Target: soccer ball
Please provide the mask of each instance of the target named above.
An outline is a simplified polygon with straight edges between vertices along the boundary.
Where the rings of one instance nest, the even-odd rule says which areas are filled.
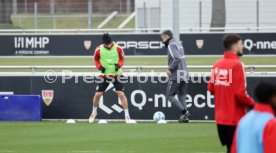
[[[161,120],[165,120],[165,114],[163,112],[159,111],[157,112],[155,112],[153,116],[153,120],[156,122],[160,121]]]

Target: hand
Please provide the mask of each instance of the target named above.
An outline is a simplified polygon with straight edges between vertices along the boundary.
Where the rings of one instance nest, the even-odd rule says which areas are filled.
[[[119,69],[119,65],[118,64],[114,64],[115,66],[115,71],[117,72]]]
[[[170,70],[166,70],[168,71],[166,72],[169,77],[173,76],[172,75],[172,72]]]
[[[104,73],[106,69],[103,67],[102,66],[99,70],[103,73]]]

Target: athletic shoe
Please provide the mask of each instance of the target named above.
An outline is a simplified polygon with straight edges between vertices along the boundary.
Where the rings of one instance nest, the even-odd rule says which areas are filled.
[[[184,119],[186,120],[182,120],[180,121],[179,119],[178,123],[189,123],[189,119]]]
[[[97,115],[95,114],[91,114],[91,116],[89,118],[89,123],[93,123],[94,122]]]
[[[181,123],[188,123],[189,121],[189,117],[192,115],[188,112],[190,111],[188,111],[187,110],[185,114],[181,114],[179,119],[178,122]]]

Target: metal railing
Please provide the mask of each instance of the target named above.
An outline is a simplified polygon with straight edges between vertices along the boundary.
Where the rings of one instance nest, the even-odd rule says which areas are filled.
[[[0,29],[0,34],[7,34],[14,33],[18,34],[23,33],[44,33],[55,34],[62,33],[60,34],[73,33],[85,33],[83,34],[92,33],[100,33],[104,32],[115,33],[159,33],[164,30],[171,29],[169,28],[128,28],[124,29]],[[276,32],[276,27],[242,27],[222,28],[201,28],[189,27],[187,28],[182,28],[180,29],[182,33],[186,33],[184,32],[191,33],[198,33],[199,30],[211,31],[211,33],[219,33],[223,32],[223,31],[228,33],[231,32],[245,32],[249,33],[252,32],[256,33],[257,32],[263,32],[261,33],[265,32],[260,30],[265,30],[268,32]]]
[[[12,28],[35,29],[41,29],[45,28],[50,29],[83,29],[91,29],[96,28],[112,11],[117,11],[116,20],[112,20],[110,25],[102,28],[118,28],[119,24],[135,11],[136,17],[135,21],[125,28],[145,28],[144,32],[148,32],[151,28],[158,27],[164,28],[165,27],[172,28],[172,19],[170,16],[172,12],[171,0],[145,0],[141,1],[127,0],[109,1],[103,0],[99,1],[95,0],[84,0],[81,2],[63,2],[54,0],[44,1],[40,0],[35,3],[29,3],[16,0],[7,2],[0,13],[0,16],[5,16],[5,18],[0,17],[0,21],[5,20],[8,22],[2,22],[8,24],[13,23]],[[202,32],[209,32],[205,30],[233,30],[233,32],[237,32],[237,30],[254,31],[265,30],[275,30],[276,23],[274,19],[276,13],[275,9],[276,3],[274,0],[246,0],[242,1],[236,0],[226,0],[225,9],[227,16],[225,26],[233,28],[210,28],[212,17],[212,0],[201,0],[197,1],[189,0],[180,0],[179,5],[181,9],[179,14],[180,16],[179,24],[182,28],[181,32],[189,32],[193,31]],[[130,30],[136,32],[138,29]],[[235,28],[236,27],[246,27],[244,28]],[[142,6],[141,4],[146,4]]]
[[[51,29],[66,28],[66,29],[73,28],[86,28],[88,29],[97,28],[98,24],[106,18],[107,18],[110,13],[115,11],[119,13],[116,16],[116,22],[120,22],[124,19],[128,17],[134,10],[134,0],[128,0],[108,1],[104,0],[100,1],[94,0],[85,0],[73,2],[74,1],[69,2],[54,0],[45,1],[41,0],[34,2],[27,1],[23,2],[18,0],[10,0],[12,1],[7,1],[0,5],[0,10],[4,10],[0,12],[0,29],[2,24],[11,24],[12,22],[11,28],[36,29],[40,29],[47,28]],[[110,26],[115,28],[117,26]],[[114,23],[113,25],[118,23]]]
[[[29,66],[31,65],[22,66],[16,65],[18,66],[11,65],[13,66],[8,65],[6,66],[0,66],[0,69],[29,69],[33,71],[31,72],[36,72],[36,70],[41,69],[45,69],[49,70],[54,69],[96,69],[96,66],[84,65],[70,65],[72,66],[65,65],[61,65],[43,66]],[[166,69],[169,67],[165,66],[152,65],[150,65],[145,66],[125,66],[122,68],[127,69],[134,69],[137,71],[141,71],[147,69]],[[257,69],[276,69],[276,65],[248,65],[244,67],[246,68],[245,69],[249,70],[252,72],[253,72]],[[211,70],[212,66],[210,65],[195,65],[191,66],[188,66],[188,69],[197,69],[201,70],[205,69],[207,70]]]

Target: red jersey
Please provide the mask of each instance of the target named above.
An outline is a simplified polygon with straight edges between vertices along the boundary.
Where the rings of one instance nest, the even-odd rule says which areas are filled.
[[[100,62],[100,46],[97,46],[96,50],[95,48],[94,56],[94,60],[96,67],[96,68],[100,70],[102,68],[102,64]],[[119,60],[118,65],[120,69],[124,64],[125,59],[124,54],[124,50],[123,52],[122,46],[121,48],[118,44],[117,49],[117,51],[119,56]],[[115,43],[113,42],[112,41],[112,46],[110,47],[113,47]]]
[[[276,137],[276,119],[273,119],[269,121],[266,125],[265,130],[264,128],[263,140],[264,153],[275,153],[276,151],[275,143]]]
[[[245,71],[243,65],[239,60],[238,56],[230,52],[225,52],[224,57],[215,63],[212,69],[211,77],[208,86],[208,90],[214,95],[215,103],[215,119],[217,124],[236,126],[241,118],[245,115],[247,111],[247,107],[254,107],[254,101],[247,93],[246,88],[246,84]]]

